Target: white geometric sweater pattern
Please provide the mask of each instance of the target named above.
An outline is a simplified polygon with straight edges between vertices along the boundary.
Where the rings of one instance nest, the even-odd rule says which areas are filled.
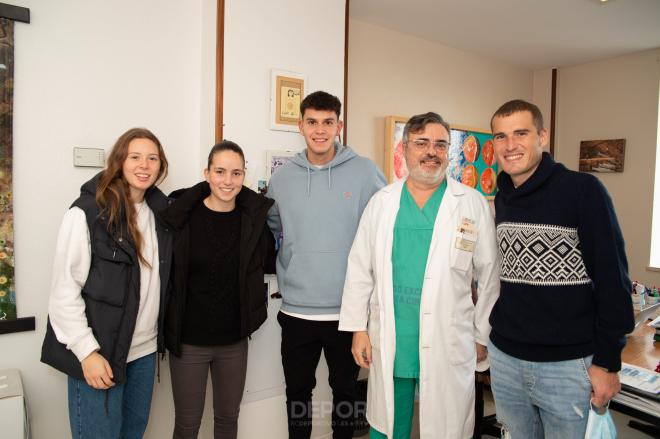
[[[579,237],[576,228],[539,224],[507,222],[502,222],[497,227],[498,244],[502,262],[500,279],[507,282],[543,286],[578,285],[588,284],[592,281],[588,276],[579,245]]]

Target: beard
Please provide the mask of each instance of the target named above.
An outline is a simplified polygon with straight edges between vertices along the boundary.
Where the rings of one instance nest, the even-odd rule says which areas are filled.
[[[439,185],[445,177],[445,173],[447,166],[447,161],[440,160],[438,157],[427,157],[429,156],[423,158],[413,166],[408,165],[409,169],[409,178],[416,182],[419,182],[428,185]],[[422,168],[422,162],[427,162],[429,161],[434,162],[440,165],[438,168],[432,171],[426,170]]]

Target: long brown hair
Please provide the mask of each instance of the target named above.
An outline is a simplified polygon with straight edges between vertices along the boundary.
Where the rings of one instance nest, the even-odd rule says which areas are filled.
[[[100,213],[108,216],[108,232],[115,228],[122,234],[124,230],[120,223],[125,222],[128,231],[134,243],[139,260],[144,264],[149,265],[143,256],[141,250],[143,239],[137,226],[135,207],[131,199],[129,186],[123,174],[123,165],[128,155],[128,148],[131,141],[135,139],[149,139],[157,146],[160,159],[160,168],[154,185],[159,184],[167,176],[168,163],[160,141],[152,132],[144,128],[131,128],[118,138],[107,159],[107,166],[101,175],[96,191],[95,199],[100,208]]]

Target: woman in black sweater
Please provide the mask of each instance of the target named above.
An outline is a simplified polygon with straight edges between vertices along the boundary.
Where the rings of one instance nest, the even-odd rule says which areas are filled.
[[[266,215],[274,202],[243,186],[245,175],[245,161],[243,151],[235,142],[223,141],[212,148],[204,174],[206,180],[190,188],[177,191],[170,195],[176,200],[161,215],[162,220],[175,230],[173,265],[173,293],[167,308],[165,326],[165,343],[170,353],[170,363],[175,411],[174,438],[197,438],[203,412],[207,377],[210,368],[213,384],[214,412],[214,438],[236,438],[239,409],[245,382],[248,346],[247,337],[265,321],[267,316],[267,290],[263,280],[264,273],[273,273],[275,256],[274,239],[266,223]]]

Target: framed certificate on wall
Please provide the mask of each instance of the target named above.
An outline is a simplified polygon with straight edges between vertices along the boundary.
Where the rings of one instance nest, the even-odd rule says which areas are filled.
[[[291,72],[272,70],[271,77],[271,129],[275,130],[297,132],[300,118],[300,104],[305,95],[305,85],[306,79],[305,75]]]

